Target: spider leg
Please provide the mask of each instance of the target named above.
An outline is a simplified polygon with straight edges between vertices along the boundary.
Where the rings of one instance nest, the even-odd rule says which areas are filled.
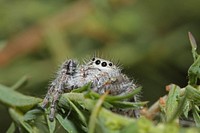
[[[56,109],[57,103],[58,100],[60,96],[63,92],[63,88],[59,89],[56,89],[54,93],[50,108],[49,120],[52,121],[54,120],[55,116]]]
[[[51,84],[45,97],[43,100],[41,107],[44,109],[50,101],[51,94],[53,93],[56,83],[54,80]]]
[[[137,118],[141,117],[140,116],[139,108],[137,109],[128,109],[124,110],[124,113],[125,115]],[[131,82],[127,82],[129,83],[125,83],[122,88],[124,88],[124,92],[125,90],[124,94],[127,94],[134,90],[136,87],[136,85]],[[139,96],[135,95],[133,97],[127,100],[127,101],[132,102],[138,102],[139,100],[138,101],[138,97]]]
[[[72,77],[75,72],[77,68],[77,65],[75,61],[73,60],[66,60],[62,65],[59,71],[58,71],[56,79],[52,82],[46,95],[44,99],[42,104],[42,108],[45,108],[46,106],[49,102],[51,103],[50,108],[49,120],[52,121],[54,120],[56,110],[57,102],[59,99],[61,95],[64,91],[65,88],[66,90],[65,86],[70,78]]]

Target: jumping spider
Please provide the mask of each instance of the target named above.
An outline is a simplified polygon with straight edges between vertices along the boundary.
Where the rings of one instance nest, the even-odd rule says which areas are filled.
[[[126,75],[122,73],[120,68],[115,65],[111,62],[100,58],[95,57],[93,58],[87,62],[81,65],[79,65],[77,61],[71,59],[64,62],[58,72],[56,78],[52,82],[49,87],[49,89],[44,99],[42,104],[42,108],[45,108],[50,101],[51,105],[50,103],[50,109],[49,120],[52,121],[54,120],[56,110],[57,102],[59,99],[60,95],[64,93],[65,92],[69,92],[74,89],[82,87],[87,84],[91,82],[91,89],[96,92],[100,94],[104,94],[108,89],[110,95],[123,95],[128,93],[132,91],[136,86]],[[118,109],[120,110],[112,110],[114,111],[125,115],[138,117],[140,115],[134,110],[122,110]],[[132,98],[128,100],[134,102],[137,100],[135,96]]]

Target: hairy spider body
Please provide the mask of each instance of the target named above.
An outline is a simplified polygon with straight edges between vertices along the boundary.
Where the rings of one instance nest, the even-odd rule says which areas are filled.
[[[56,109],[57,102],[61,94],[65,92],[69,92],[73,89],[75,89],[83,86],[91,82],[91,89],[96,92],[100,94],[104,94],[108,89],[110,95],[122,95],[128,93],[134,89],[135,89],[135,84],[125,75],[121,73],[121,69],[120,69],[111,62],[100,58],[93,58],[93,59],[89,61],[89,62],[82,65],[80,65],[74,60],[68,60],[63,63],[54,81],[50,84],[49,89],[43,101],[42,106],[44,109],[49,102],[51,102],[49,118],[51,122],[52,120],[53,122]],[[130,116],[131,116],[135,115],[137,118],[139,114],[132,110],[114,110],[112,111]],[[135,102],[136,100],[136,96],[129,100]]]

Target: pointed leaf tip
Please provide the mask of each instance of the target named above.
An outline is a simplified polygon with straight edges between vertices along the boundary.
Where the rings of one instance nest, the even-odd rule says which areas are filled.
[[[188,32],[189,39],[191,44],[192,48],[196,50],[197,48],[197,44],[195,39],[191,32]]]

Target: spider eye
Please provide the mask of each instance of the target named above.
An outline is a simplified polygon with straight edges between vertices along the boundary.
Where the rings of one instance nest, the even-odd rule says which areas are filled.
[[[105,66],[106,68],[107,64],[106,62],[102,62],[101,64],[104,68]]]
[[[110,63],[109,62],[109,66],[112,66],[114,64]]]
[[[102,62],[100,60],[96,60],[95,63],[97,65],[98,65]]]
[[[92,58],[92,61],[95,61],[95,58]]]

